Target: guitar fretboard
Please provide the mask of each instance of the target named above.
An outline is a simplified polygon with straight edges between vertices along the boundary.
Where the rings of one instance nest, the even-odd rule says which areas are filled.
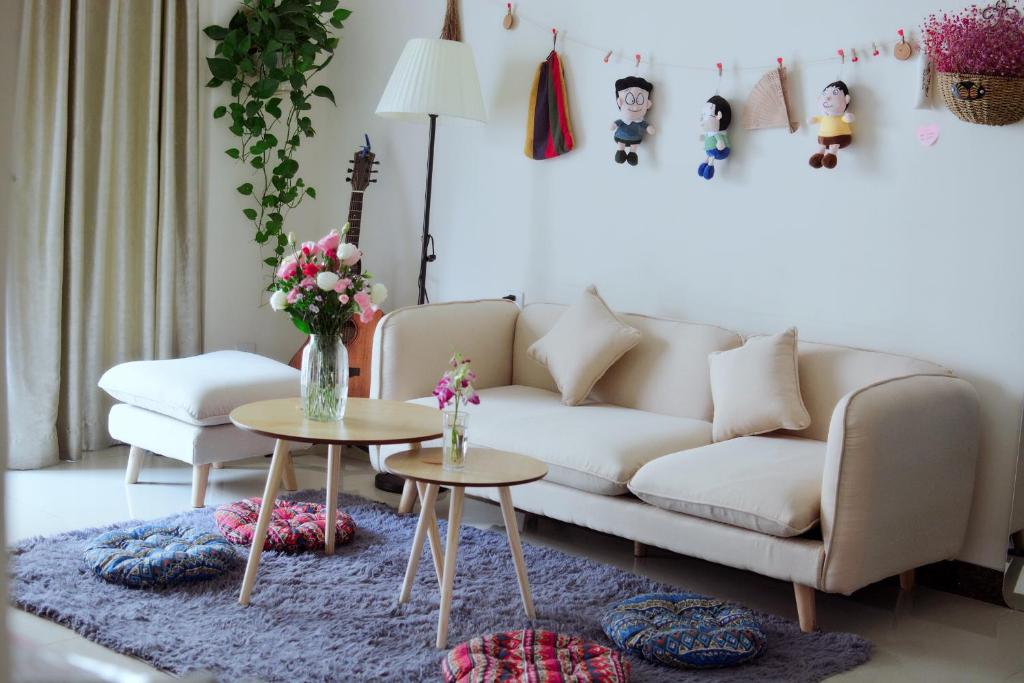
[[[347,234],[346,241],[358,247],[359,243],[361,218],[363,198],[363,190],[353,190],[352,193],[347,220],[349,224],[349,230]],[[362,260],[353,267],[357,272],[361,272],[362,264]]]

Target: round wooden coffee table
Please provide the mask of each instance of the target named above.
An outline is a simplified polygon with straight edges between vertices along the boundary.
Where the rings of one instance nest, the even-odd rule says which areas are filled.
[[[542,479],[549,472],[546,464],[529,456],[498,450],[470,447],[465,470],[448,472],[441,467],[441,448],[416,449],[395,454],[387,458],[384,464],[386,470],[415,482],[420,489],[421,511],[399,600],[402,604],[409,599],[426,537],[438,533],[434,510],[439,486],[451,488],[447,538],[441,587],[441,599],[436,648],[445,648],[446,644],[465,487],[498,487],[501,509],[525,611],[530,619],[536,618],[509,487]]]
[[[238,601],[243,605],[248,605],[255,579],[283,469],[289,461],[288,441],[329,444],[328,455],[326,506],[327,510],[326,530],[334,530],[337,511],[337,495],[341,487],[341,445],[418,444],[441,436],[441,418],[438,410],[405,402],[373,399],[349,398],[344,419],[336,422],[311,421],[305,418],[298,398],[268,400],[245,404],[230,412],[230,420],[237,427],[276,439],[273,457],[268,473],[259,516]],[[325,554],[334,552],[335,534],[328,531],[325,535]],[[440,538],[435,529],[430,545],[440,554]]]

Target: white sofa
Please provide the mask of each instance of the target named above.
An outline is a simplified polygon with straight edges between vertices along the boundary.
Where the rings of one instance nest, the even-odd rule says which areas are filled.
[[[618,361],[597,384],[585,406],[564,406],[548,371],[527,355],[527,348],[550,329],[566,307],[548,304],[517,306],[502,299],[429,305],[398,310],[384,317],[376,330],[370,397],[434,403],[430,393],[454,348],[472,360],[482,404],[471,407],[470,443],[522,453],[544,460],[551,470],[544,480],[511,489],[516,508],[666,549],[793,582],[801,628],[815,628],[814,590],[846,594],[895,574],[908,586],[916,567],[956,556],[963,543],[973,490],[979,436],[977,395],[971,385],[940,366],[909,357],[810,342],[799,342],[800,390],[813,422],[807,429],[712,442],[713,405],[707,354],[741,346],[741,335],[720,327],[635,315],[622,315],[622,319],[642,332],[641,342]],[[371,451],[373,466],[380,471],[387,456],[403,447],[391,446]],[[469,494],[495,500],[493,489],[470,489]]]

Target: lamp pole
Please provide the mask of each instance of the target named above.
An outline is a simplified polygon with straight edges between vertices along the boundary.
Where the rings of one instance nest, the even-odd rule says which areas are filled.
[[[433,240],[429,231],[432,185],[432,177],[434,154],[437,114],[429,114],[429,128],[427,170],[424,204],[424,213],[422,229],[421,258],[418,279],[418,294],[417,305],[427,304],[428,298],[426,288],[427,263],[435,261],[436,257],[435,253],[428,253],[432,250]]]

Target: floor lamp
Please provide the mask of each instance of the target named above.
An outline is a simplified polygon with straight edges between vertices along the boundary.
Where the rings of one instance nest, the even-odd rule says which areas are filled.
[[[427,122],[429,126],[427,164],[418,283],[417,304],[429,302],[426,285],[427,264],[435,259],[433,238],[429,226],[435,138],[438,119],[459,119],[486,123],[486,116],[479,81],[472,52],[467,44],[455,40],[435,39],[412,39],[406,45],[393,71],[376,110],[379,116],[406,121]],[[389,491],[401,492],[403,479],[386,473],[379,473],[376,478],[377,487]]]

